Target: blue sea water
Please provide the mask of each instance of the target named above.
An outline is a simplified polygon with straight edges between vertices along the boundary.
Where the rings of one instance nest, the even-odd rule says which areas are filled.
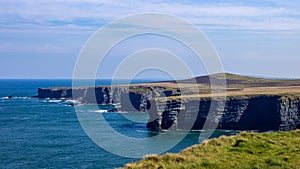
[[[58,102],[54,100],[47,100],[29,97],[37,94],[37,88],[42,87],[71,86],[72,80],[0,80],[0,168],[112,168],[121,167],[130,162],[134,162],[141,159],[121,157],[113,154],[96,145],[87,135],[78,121],[74,107],[70,106],[63,102]],[[147,130],[146,125],[148,113],[140,113],[128,112],[127,115],[139,119],[139,123],[130,121],[124,118],[121,113],[115,113],[104,113],[102,114],[112,127],[121,133],[130,137],[145,138],[150,137],[154,134]],[[199,135],[201,131],[191,131],[177,146],[167,152],[176,153],[189,146],[199,143]],[[235,134],[239,131],[228,131],[216,130],[212,137],[217,137],[221,135],[230,135]],[[111,80],[97,80],[96,85],[109,85]],[[86,105],[82,108],[88,113],[98,113],[96,112],[90,112],[90,106]],[[107,132],[108,141],[116,139]],[[180,131],[173,131],[174,136],[180,135]],[[136,80],[131,83],[137,83],[142,82],[141,80]],[[15,98],[8,99],[8,95],[13,95]],[[149,145],[150,148],[158,145]],[[132,145],[122,145],[126,147]]]

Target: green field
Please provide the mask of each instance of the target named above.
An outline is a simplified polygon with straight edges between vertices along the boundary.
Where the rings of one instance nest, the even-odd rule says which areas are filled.
[[[154,155],[145,157],[142,161],[135,163],[128,164],[124,167],[128,169],[135,168],[162,168],[178,169],[183,168],[193,168],[224,169],[234,168],[239,169],[266,169],[270,168],[279,169],[283,168],[290,169],[300,169],[300,130],[294,130],[296,131],[282,132],[273,132],[259,133],[249,132],[251,133],[244,132],[234,136],[227,137],[223,136],[219,138],[210,140],[182,151],[178,154],[165,154],[160,156]]]

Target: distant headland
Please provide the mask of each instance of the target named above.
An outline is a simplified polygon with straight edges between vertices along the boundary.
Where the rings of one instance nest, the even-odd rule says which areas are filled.
[[[151,131],[186,129],[202,129],[205,123],[217,123],[217,128],[221,129],[240,130],[255,130],[259,131],[280,130],[292,130],[300,127],[300,80],[296,79],[291,80],[289,79],[275,79],[257,78],[226,73],[224,74],[215,74],[208,76],[203,76],[190,79],[175,81],[166,81],[151,83],[113,86],[81,87],[72,88],[70,87],[48,88],[39,88],[37,98],[48,98],[74,100],[78,103],[85,104],[107,104],[118,105],[117,111],[148,111],[150,118],[147,126]],[[225,81],[224,76],[226,79],[225,88],[221,91],[212,94],[211,80],[217,83]],[[220,96],[226,99],[219,102]],[[191,83],[196,82],[196,85]],[[184,89],[184,96],[182,91]]]

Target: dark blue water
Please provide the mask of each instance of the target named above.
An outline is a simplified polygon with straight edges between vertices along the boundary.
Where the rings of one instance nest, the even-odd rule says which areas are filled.
[[[111,168],[120,167],[127,163],[140,160],[141,159],[127,158],[118,156],[104,150],[98,146],[89,138],[81,127],[75,112],[74,107],[70,106],[63,102],[59,102],[28,97],[37,95],[37,87],[72,86],[71,80],[0,80],[0,168]],[[143,138],[150,137],[158,133],[150,133],[146,127],[146,122],[148,117],[147,113],[127,113],[127,115],[139,119],[139,123],[130,121],[125,118],[119,113],[103,113],[103,115],[112,127],[121,133],[130,137]],[[178,152],[187,147],[198,143],[200,130],[189,133],[185,139],[179,144],[167,152]],[[233,131],[216,131],[212,137],[216,137],[224,134],[228,135],[236,133]],[[97,80],[96,85],[107,85],[111,83],[107,80]],[[82,108],[88,113],[95,113],[90,111],[88,104]],[[16,96],[11,99],[7,98],[8,95]],[[174,131],[174,135],[181,133]],[[111,137],[107,137],[112,140],[116,138]],[[148,145],[152,147],[157,145]]]

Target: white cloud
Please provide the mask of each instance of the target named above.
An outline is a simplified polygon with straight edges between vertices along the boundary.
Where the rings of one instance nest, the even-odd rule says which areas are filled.
[[[299,55],[298,47],[300,32],[300,1],[296,0],[287,1],[275,0],[253,0],[241,1],[229,0],[225,2],[215,1],[192,1],[188,3],[178,0],[153,0],[149,1],[131,0],[0,0],[0,52],[2,59],[9,53],[16,56],[26,54],[29,56],[43,56],[43,54],[50,54],[54,56],[61,54],[68,56],[76,56],[90,35],[103,25],[124,16],[144,12],[159,12],[174,15],[185,19],[207,33],[216,46],[221,56],[225,61],[225,66],[231,65],[226,70],[240,72],[252,73],[279,71],[278,66],[282,66],[281,72],[285,72],[287,76],[292,72],[297,73],[297,59]],[[126,30],[131,31],[135,29],[139,29],[139,25],[122,27],[122,31]],[[277,58],[277,63],[285,63],[270,66],[269,58]],[[164,29],[180,29],[179,25],[160,25],[163,26],[171,26]],[[260,69],[256,62],[261,59],[262,60]],[[186,35],[189,31],[182,30]]]
[[[33,45],[29,44],[19,44],[7,42],[0,42],[0,53],[12,53],[13,50],[13,53],[24,54],[24,53],[39,54],[46,54],[44,53],[51,54],[69,54],[74,55],[72,54],[77,54],[79,51],[77,46],[68,46],[68,47],[60,45],[60,44],[37,44]]]
[[[255,4],[242,4],[233,3],[224,5],[208,3],[204,4],[197,3],[187,4],[176,2],[167,3],[162,1],[156,1],[156,3],[145,1],[131,0],[127,1],[107,0],[71,0],[42,0],[38,1],[28,0],[20,0],[3,2],[3,0],[0,3],[0,15],[4,24],[12,27],[27,24],[26,22],[33,24],[39,24],[47,27],[51,24],[56,24],[52,22],[65,22],[65,25],[56,23],[59,26],[63,25],[63,29],[69,29],[70,25],[76,25],[82,28],[91,27],[98,27],[122,16],[142,12],[159,12],[172,14],[186,19],[192,23],[208,29],[239,29],[258,30],[299,31],[300,19],[300,13],[296,10],[292,10],[283,5],[279,6],[258,6]],[[13,20],[17,18],[19,20]]]

